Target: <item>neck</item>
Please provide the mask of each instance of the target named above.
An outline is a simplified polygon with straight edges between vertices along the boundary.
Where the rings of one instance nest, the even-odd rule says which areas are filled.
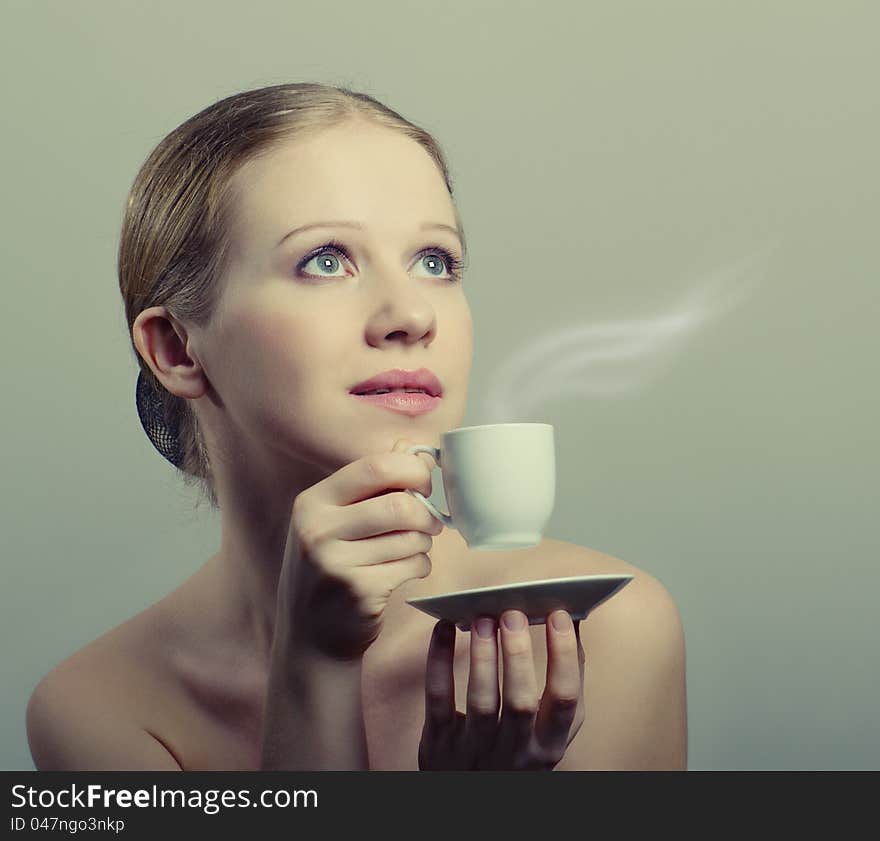
[[[228,639],[232,648],[242,647],[261,662],[269,663],[275,630],[279,579],[289,532],[292,503],[273,506],[267,502],[264,506],[224,511],[221,548],[202,568],[210,583],[206,589],[212,595],[206,608],[214,615],[216,633]],[[386,619],[390,621],[407,616],[415,609],[406,604],[406,599],[454,590],[461,581],[462,569],[461,561],[468,552],[466,543],[457,531],[446,527],[441,534],[433,538],[433,546],[429,553],[433,569],[427,578],[407,580],[392,593],[386,609]]]
[[[222,521],[221,547],[201,569],[197,589],[201,588],[202,619],[209,624],[212,638],[227,641],[229,649],[240,650],[268,665],[275,631],[279,580],[289,533],[293,503],[298,495],[357,457],[357,452],[340,454],[340,464],[322,464],[316,454],[308,461],[279,458],[277,453],[265,453],[242,441],[222,449],[227,455],[213,464]],[[432,572],[427,578],[407,581],[391,594],[388,613],[403,614],[414,610],[404,599],[455,589],[455,580],[462,567],[456,560],[468,552],[466,544],[457,531],[446,527],[434,540],[431,552]]]
[[[289,515],[282,527],[276,520],[274,532],[268,523],[265,531],[256,530],[251,522],[245,530],[240,524],[237,532],[224,520],[224,540],[221,548],[202,568],[211,582],[208,592],[214,593],[210,610],[214,610],[218,631],[234,649],[242,647],[260,662],[269,664],[276,623],[277,590],[289,526]],[[447,528],[435,538],[431,552],[432,570],[428,578],[407,580],[391,594],[385,612],[386,627],[407,618],[414,609],[406,603],[406,599],[454,590],[461,575],[460,560],[467,551],[467,546],[457,531]]]

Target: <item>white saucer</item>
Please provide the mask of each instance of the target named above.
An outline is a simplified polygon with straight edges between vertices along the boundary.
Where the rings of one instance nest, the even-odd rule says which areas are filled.
[[[407,603],[438,619],[445,619],[455,623],[461,631],[468,631],[473,620],[484,615],[491,616],[498,620],[505,609],[519,609],[528,615],[530,625],[545,623],[547,616],[555,609],[566,609],[575,621],[585,619],[589,612],[624,587],[635,576],[623,574],[606,574],[533,581],[473,589],[431,596],[408,599]]]

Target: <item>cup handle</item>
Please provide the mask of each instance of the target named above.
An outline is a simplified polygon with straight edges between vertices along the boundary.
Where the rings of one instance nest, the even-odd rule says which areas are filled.
[[[444,523],[448,527],[454,528],[452,516],[441,511],[423,495],[419,492],[412,489],[405,489],[412,495],[422,502],[433,516]],[[425,452],[430,454],[439,467],[441,449],[426,445],[416,445],[407,449],[406,453],[415,454],[421,452]]]

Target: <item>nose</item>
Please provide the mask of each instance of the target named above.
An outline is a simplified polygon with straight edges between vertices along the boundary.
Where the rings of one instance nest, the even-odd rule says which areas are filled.
[[[406,344],[413,344],[432,336],[436,328],[436,314],[432,305],[422,296],[410,294],[404,297],[396,299],[390,298],[369,317],[367,324],[367,333],[370,344],[379,347],[388,342],[402,342]]]

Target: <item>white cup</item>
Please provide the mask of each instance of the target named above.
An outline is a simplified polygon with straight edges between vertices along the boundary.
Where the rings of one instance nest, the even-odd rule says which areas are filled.
[[[448,514],[441,511],[420,493],[412,489],[406,490],[423,502],[433,516],[460,532],[470,549],[479,550],[503,550],[525,548],[538,545],[552,512],[555,500],[555,469],[554,426],[542,423],[502,423],[458,428],[442,433],[442,448],[419,444],[409,448],[408,453],[430,453],[441,470],[444,492],[449,509]]]

